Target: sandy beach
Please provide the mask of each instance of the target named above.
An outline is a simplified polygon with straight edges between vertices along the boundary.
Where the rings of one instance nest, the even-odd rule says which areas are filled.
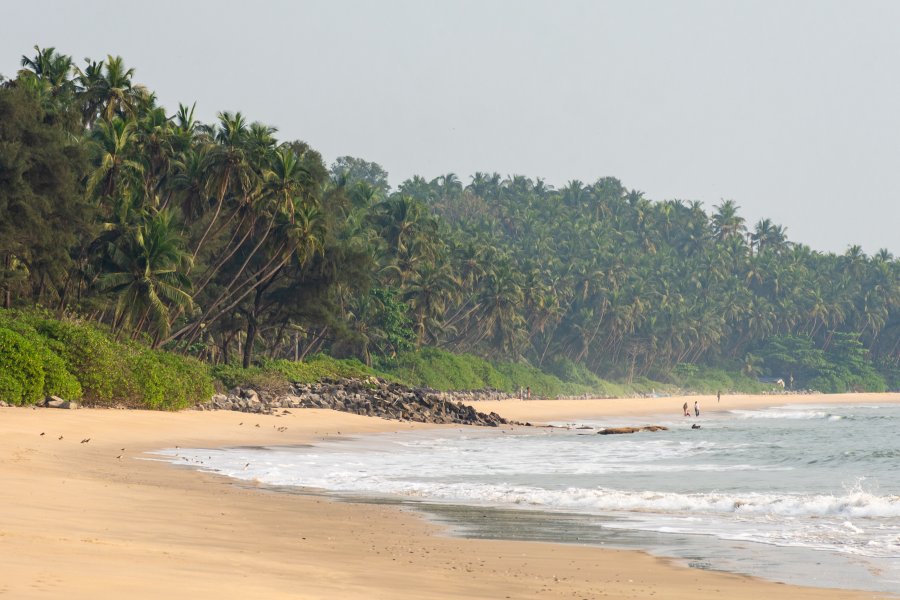
[[[369,432],[392,432],[422,426],[314,409],[295,410],[281,417],[222,412],[167,413],[119,410],[2,408],[0,412],[0,598],[248,598],[359,599],[516,598],[718,598],[884,598],[884,594],[796,587],[741,576],[691,569],[639,552],[542,543],[453,539],[418,515],[395,507],[332,501],[321,496],[281,493],[239,485],[229,480],[153,460],[145,452],[163,448],[314,443],[319,440]],[[637,425],[653,414],[679,414],[684,401],[700,400],[703,411],[799,404],[899,403],[900,394],[857,394],[849,395],[724,396],[718,405],[714,396],[703,397],[601,400],[480,402],[475,406],[513,419],[532,422],[563,421],[580,417],[633,416]]]

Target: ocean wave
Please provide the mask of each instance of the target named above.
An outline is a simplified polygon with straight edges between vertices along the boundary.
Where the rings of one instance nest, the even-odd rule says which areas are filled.
[[[837,420],[843,417],[839,415],[834,415],[826,411],[814,410],[767,409],[763,410],[743,410],[735,409],[728,412],[740,419],[776,419],[781,420],[788,419],[803,420],[824,419]]]
[[[412,479],[394,474],[390,476],[371,471],[362,463],[344,463],[343,468],[298,469],[296,464],[253,460],[243,465],[244,457],[221,456],[207,464],[186,462],[198,468],[245,480],[278,486],[301,486],[343,492],[414,497],[425,500],[466,504],[527,507],[544,510],[576,510],[594,513],[625,512],[694,514],[729,514],[739,517],[767,517],[790,518],[810,517],[871,518],[900,518],[900,496],[882,496],[863,489],[861,484],[855,484],[840,494],[830,495],[817,494],[749,493],[714,492],[690,493],[570,487],[557,490],[531,486],[469,481],[464,482]],[[690,464],[690,471],[759,470],[759,466]],[[679,465],[631,465],[630,469],[645,472],[679,470]],[[183,450],[181,460],[190,455]]]

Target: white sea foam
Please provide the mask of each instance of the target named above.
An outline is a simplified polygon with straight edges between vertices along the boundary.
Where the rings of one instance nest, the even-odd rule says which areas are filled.
[[[777,419],[781,420],[786,419],[806,420],[813,419],[825,419],[834,416],[826,411],[818,410],[789,410],[773,408],[774,409],[752,410],[745,410],[735,409],[728,412],[739,418],[746,419]]]
[[[893,432],[900,410],[870,408],[863,418],[848,407],[781,407],[712,417],[699,432],[679,421],[670,431],[630,436],[602,436],[579,430],[535,430],[499,435],[495,432],[421,432],[399,435],[373,435],[349,441],[325,442],[313,448],[238,448],[222,450],[177,450],[160,452],[173,461],[240,479],[272,485],[317,488],[344,494],[403,497],[436,503],[504,507],[576,514],[604,522],[604,527],[662,532],[711,535],[722,539],[829,550],[872,557],[900,557],[900,499],[896,463],[900,450]],[[795,419],[779,428],[771,419]]]

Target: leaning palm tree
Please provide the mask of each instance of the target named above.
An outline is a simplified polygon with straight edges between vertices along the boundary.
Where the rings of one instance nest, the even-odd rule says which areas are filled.
[[[444,262],[436,264],[432,263],[424,265],[413,274],[406,288],[403,299],[410,307],[413,317],[418,347],[427,341],[437,341],[437,331],[450,304],[458,294],[459,284],[455,277],[449,264]]]

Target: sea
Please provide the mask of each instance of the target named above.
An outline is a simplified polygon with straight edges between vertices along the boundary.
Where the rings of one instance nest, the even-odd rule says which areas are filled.
[[[675,415],[588,419],[515,429],[441,428],[356,436],[303,446],[169,449],[159,451],[160,459],[293,493],[325,493],[344,500],[393,503],[414,508],[446,526],[452,534],[466,537],[542,541],[644,550],[694,568],[740,573],[794,584],[900,593],[900,405],[827,405],[787,405],[755,410],[720,410],[690,417]],[[597,435],[600,428],[649,424],[666,426],[669,430],[621,435]]]

